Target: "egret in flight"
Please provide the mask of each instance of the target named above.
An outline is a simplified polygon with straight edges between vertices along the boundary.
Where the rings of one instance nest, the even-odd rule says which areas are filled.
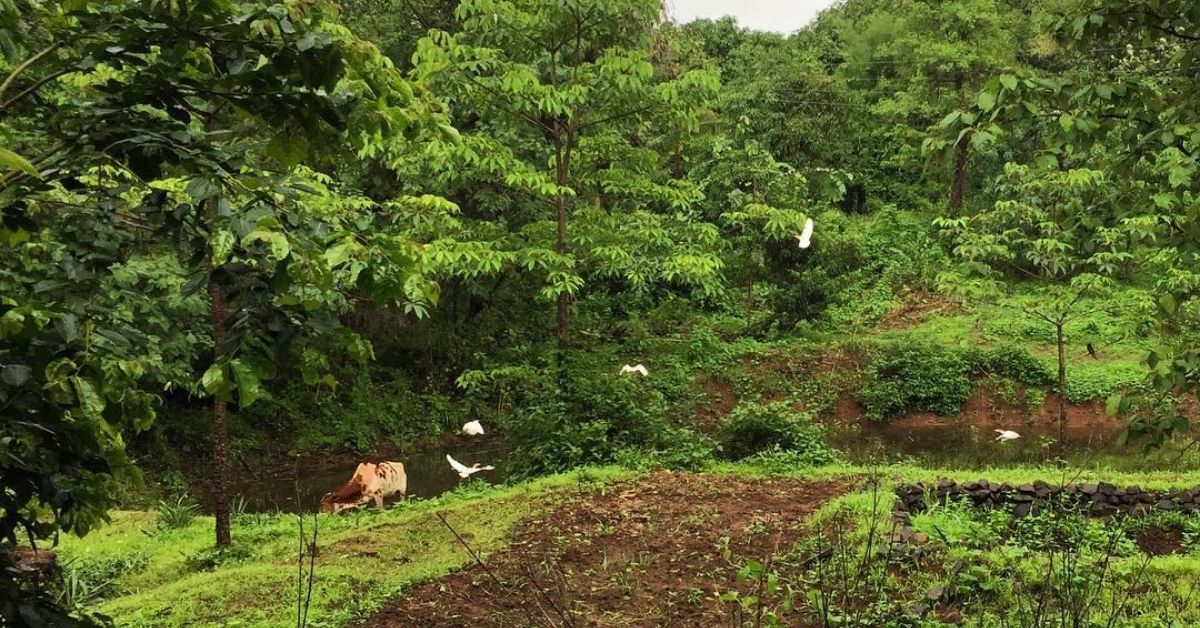
[[[1005,442],[1018,439],[1022,436],[1014,431],[997,429],[993,430],[998,434],[995,440],[999,442]]]
[[[643,377],[648,376],[648,370],[643,364],[632,365],[626,364],[621,369],[621,374],[638,374]]]
[[[496,468],[491,465],[482,466],[477,462],[473,466],[468,467],[457,461],[447,453],[446,459],[454,471],[458,473],[459,477],[464,479],[469,477],[475,473],[486,470],[493,470]]]
[[[811,243],[811,239],[814,229],[814,221],[810,218],[806,218],[805,224],[801,233],[795,236],[798,241],[799,248],[804,249],[808,248]]]

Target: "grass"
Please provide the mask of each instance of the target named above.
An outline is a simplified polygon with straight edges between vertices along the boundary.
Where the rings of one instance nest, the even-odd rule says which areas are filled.
[[[213,623],[235,626],[280,626],[294,624],[295,561],[298,527],[294,515],[245,515],[235,523],[235,546],[220,558],[211,551],[211,517],[200,517],[187,527],[160,531],[154,512],[115,512],[112,523],[83,539],[65,538],[59,550],[64,561],[77,566],[102,563],[137,563],[139,567],[117,576],[112,596],[95,607],[125,626],[180,626]],[[560,474],[513,486],[461,490],[442,497],[396,505],[382,513],[366,510],[343,516],[322,515],[316,580],[311,618],[325,625],[343,625],[376,609],[411,584],[463,568],[471,560],[433,515],[441,511],[475,548],[485,554],[501,547],[518,521],[581,488],[632,476],[631,472],[614,468],[599,468]],[[971,471],[925,468],[914,465],[869,466],[840,464],[792,471],[784,474],[821,480],[876,475],[887,479],[883,491],[890,491],[892,482],[932,481],[944,477],[960,481],[981,478],[1019,483],[1042,479],[1048,481],[1106,481],[1152,489],[1200,485],[1200,472],[1124,473],[1096,469],[1069,473],[1051,466]],[[767,475],[766,469],[748,463],[714,465],[713,474]],[[1158,569],[1190,574],[1200,569],[1193,558],[1163,559]],[[830,504],[823,512],[849,503],[860,514],[868,511],[864,493],[855,493]]]
[[[186,527],[160,531],[155,513],[124,511],[114,513],[112,523],[83,538],[65,538],[59,548],[61,561],[76,568],[100,564],[122,564],[138,556],[139,568],[118,574],[110,587],[113,595],[94,607],[124,626],[184,626],[210,624],[233,626],[283,626],[295,624],[297,519],[294,515],[243,515],[234,524],[234,545],[221,556],[212,551],[212,518],[200,517]],[[364,509],[348,515],[320,515],[319,553],[310,617],[320,625],[342,625],[381,606],[411,583],[433,578],[463,567],[472,559],[434,516],[440,511],[476,550],[485,554],[502,546],[518,520],[548,506],[561,489],[586,486],[630,475],[626,470],[592,469],[539,479],[520,485],[489,488],[467,488],[433,499],[400,503],[380,513]]]

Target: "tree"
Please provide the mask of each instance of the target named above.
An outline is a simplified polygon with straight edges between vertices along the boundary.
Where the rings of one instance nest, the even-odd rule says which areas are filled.
[[[700,196],[694,185],[673,176],[672,162],[683,135],[698,130],[701,104],[716,87],[712,74],[695,70],[672,78],[656,74],[652,61],[656,50],[653,38],[659,5],[647,0],[556,2],[502,2],[467,0],[457,10],[462,30],[454,35],[436,31],[418,45],[416,76],[434,86],[460,115],[461,142],[429,145],[410,166],[442,181],[442,193],[457,200],[467,216],[487,221],[518,237],[496,245],[508,251],[505,263],[541,272],[546,285],[539,295],[555,302],[555,331],[561,359],[568,343],[570,303],[590,280],[619,281],[638,291],[660,282],[713,292],[719,284],[721,265],[716,228],[694,221],[688,211]]]
[[[1115,412],[1157,406],[1171,395],[1193,393],[1200,387],[1200,352],[1182,331],[1187,330],[1200,285],[1194,261],[1198,252],[1194,203],[1200,192],[1200,66],[1200,39],[1194,35],[1200,23],[1200,5],[1182,0],[1159,2],[1121,2],[1114,0],[1092,0],[1074,5],[1056,15],[1050,27],[1061,58],[1054,73],[1021,72],[993,77],[985,86],[969,116],[943,124],[940,139],[981,131],[1040,139],[1041,147],[1030,159],[1051,168],[1070,168],[1084,164],[1123,184],[1097,209],[1093,219],[1121,227],[1137,250],[1133,267],[1153,277],[1165,343],[1148,354],[1150,401],[1140,395],[1116,396],[1109,405]],[[1136,432],[1149,434],[1159,444],[1188,424],[1178,413],[1154,411],[1130,425]]]
[[[953,252],[962,262],[961,273],[948,273],[942,283],[966,296],[1016,308],[1034,320],[1053,327],[1057,357],[1058,418],[1060,447],[1065,443],[1066,407],[1068,394],[1065,327],[1073,319],[1087,312],[1086,298],[1099,296],[1112,287],[1114,277],[1133,256],[1128,236],[1120,226],[1092,218],[1109,197],[1110,186],[1103,172],[1084,170],[1041,170],[1009,163],[998,188],[999,199],[993,207],[969,217],[941,218],[934,223],[955,240]],[[1013,294],[1029,284],[1040,288],[1033,299],[1023,299]]]
[[[336,323],[351,290],[403,300],[418,314],[437,298],[436,286],[420,279],[421,249],[407,237],[406,211],[443,211],[449,206],[433,199],[402,197],[384,206],[340,191],[322,176],[297,165],[321,146],[345,146],[365,158],[404,148],[404,134],[418,134],[435,116],[378,50],[333,23],[326,6],[197,0],[177,3],[118,2],[72,7],[66,14],[35,4],[21,41],[22,55],[1,88],[6,163],[18,165],[1,178],[4,301],[0,307],[0,361],[5,364],[0,406],[5,414],[3,464],[6,506],[1,534],[12,543],[20,527],[32,538],[45,538],[58,530],[85,533],[112,506],[115,479],[130,472],[121,435],[127,428],[142,429],[153,420],[156,395],[145,386],[157,376],[155,357],[138,353],[147,344],[134,325],[107,326],[95,310],[98,288],[114,260],[174,246],[190,279],[187,289],[209,293],[213,344],[191,381],[170,383],[213,396],[213,457],[218,546],[230,543],[225,474],[225,405],[235,394],[243,405],[254,402],[275,361],[293,356],[310,380],[320,379],[323,350],[347,350],[364,357],[370,349]],[[53,517],[38,516],[47,505]]]

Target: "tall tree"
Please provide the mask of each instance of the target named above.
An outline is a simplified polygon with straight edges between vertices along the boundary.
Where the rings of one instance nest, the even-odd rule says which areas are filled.
[[[1067,413],[1068,384],[1066,354],[1066,328],[1069,322],[1086,314],[1092,306],[1086,299],[1101,296],[1114,285],[1113,278],[1133,257],[1123,226],[1096,218],[1110,194],[1110,187],[1103,172],[1084,170],[1040,170],[1009,163],[997,192],[1000,199],[994,206],[967,217],[937,219],[937,224],[955,240],[954,253],[963,262],[962,273],[948,273],[943,281],[949,289],[962,292],[966,296],[1016,308],[1036,322],[1053,327],[1057,360],[1059,444],[1064,447]],[[1039,289],[1034,299],[1022,299],[1018,292],[1031,283]]]
[[[1188,320],[1200,294],[1200,276],[1195,271],[1197,247],[1196,199],[1200,197],[1200,39],[1194,34],[1200,26],[1200,5],[1182,0],[1160,2],[1091,0],[1069,5],[1050,25],[1062,59],[1055,73],[1029,71],[996,75],[985,85],[968,117],[948,117],[934,141],[981,132],[1041,139],[1040,150],[1031,158],[1049,167],[1065,169],[1082,166],[1103,171],[1109,180],[1123,182],[1102,206],[1096,207],[1091,219],[1120,227],[1136,253],[1134,264],[1154,279],[1164,334],[1164,344],[1147,355],[1152,400],[1139,395],[1117,396],[1110,407],[1115,411],[1150,405],[1157,409],[1133,423],[1134,431],[1150,434],[1158,444],[1188,424],[1180,414],[1156,408],[1174,395],[1193,394],[1200,386],[1200,351],[1183,331],[1190,328]]]
[[[555,301],[555,332],[561,356],[569,341],[571,301],[591,277],[618,280],[637,290],[662,282],[713,291],[721,279],[715,228],[695,222],[686,211],[700,196],[694,185],[671,176],[670,160],[683,135],[698,130],[702,103],[716,87],[714,75],[694,70],[673,78],[656,73],[653,63],[659,4],[649,0],[547,2],[467,0],[456,11],[463,30],[454,34],[435,32],[418,46],[416,75],[442,92],[461,118],[462,143],[430,146],[420,158],[425,166],[436,165],[447,188],[501,189],[502,204],[478,195],[460,203],[468,214],[503,224],[521,237],[513,263],[542,271],[546,283],[541,295]]]
[[[0,240],[6,245],[0,359],[4,364],[4,484],[15,487],[0,533],[11,542],[20,527],[39,538],[59,529],[83,533],[111,506],[113,477],[126,468],[121,435],[124,426],[145,427],[153,417],[155,396],[142,387],[156,362],[136,360],[142,339],[136,326],[105,327],[95,311],[96,292],[112,263],[138,251],[175,246],[191,279],[188,289],[210,294],[213,346],[193,381],[175,383],[212,394],[217,545],[229,544],[228,495],[224,496],[227,400],[252,403],[276,361],[299,363],[307,373],[321,369],[320,348],[347,349],[364,356],[370,349],[340,328],[334,315],[351,288],[402,300],[419,313],[436,297],[436,286],[420,281],[420,248],[405,236],[404,210],[425,201],[401,198],[381,209],[365,198],[345,197],[323,177],[296,165],[318,146],[341,145],[367,158],[403,148],[403,133],[417,133],[434,115],[378,50],[329,20],[333,14],[322,4],[237,3],[223,0],[166,3],[119,2],[72,6],[66,14],[34,4],[19,61],[3,83],[5,155],[17,166],[0,179],[4,219]],[[38,524],[38,503],[53,506],[53,525]]]

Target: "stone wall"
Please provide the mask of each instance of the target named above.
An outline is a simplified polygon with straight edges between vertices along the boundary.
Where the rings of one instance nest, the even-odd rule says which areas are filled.
[[[906,520],[908,515],[921,512],[931,500],[940,503],[965,500],[977,507],[986,508],[1011,505],[1015,517],[1021,517],[1047,507],[1073,507],[1093,516],[1113,516],[1119,514],[1138,516],[1154,510],[1165,510],[1192,513],[1200,511],[1200,486],[1190,489],[1144,490],[1137,486],[1120,487],[1106,482],[1056,485],[1041,481],[1018,485],[981,480],[958,483],[943,478],[935,483],[921,483],[899,486],[896,490],[898,501],[896,507],[897,519]]]

